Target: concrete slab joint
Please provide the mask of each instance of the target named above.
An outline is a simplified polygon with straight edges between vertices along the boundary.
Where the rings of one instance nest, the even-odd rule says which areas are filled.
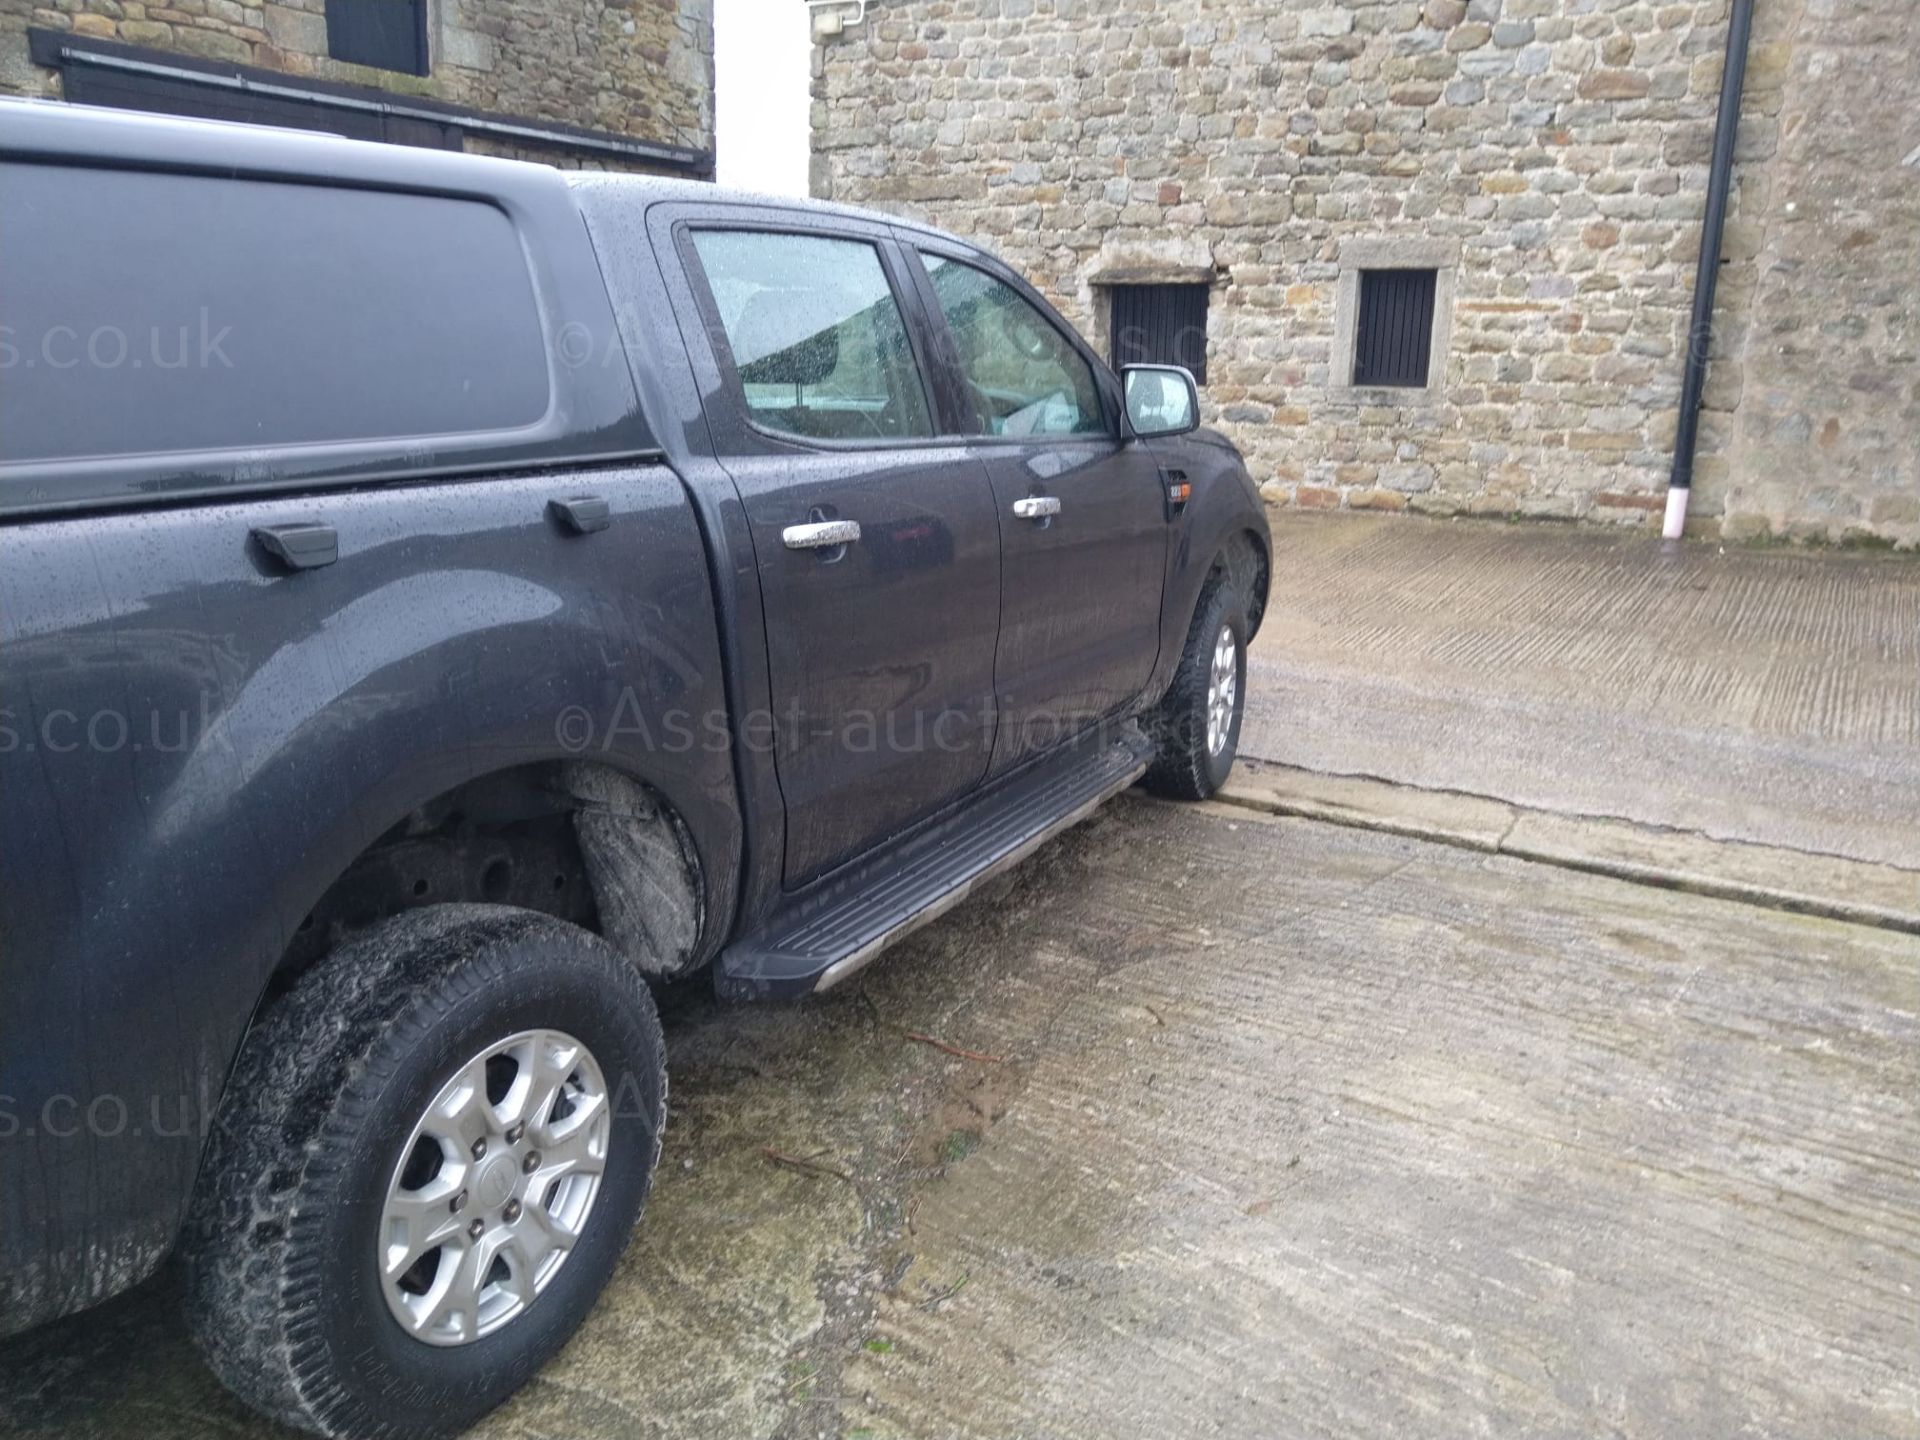
[[[1461,244],[1456,240],[1421,236],[1385,236],[1348,239],[1340,245],[1335,300],[1333,366],[1328,393],[1332,403],[1361,406],[1431,405],[1441,400],[1452,339],[1454,300]],[[1431,356],[1427,384],[1421,388],[1355,386],[1353,382],[1362,274],[1368,270],[1432,268],[1437,272]]]

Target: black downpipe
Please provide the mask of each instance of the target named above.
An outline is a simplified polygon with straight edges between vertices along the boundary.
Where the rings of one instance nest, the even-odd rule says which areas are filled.
[[[1755,0],[1733,0],[1690,330],[1670,486],[1675,489],[1691,489],[1723,243]]]

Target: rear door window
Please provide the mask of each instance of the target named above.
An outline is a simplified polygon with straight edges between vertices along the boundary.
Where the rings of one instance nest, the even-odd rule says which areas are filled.
[[[810,234],[708,229],[691,235],[749,418],[761,428],[803,438],[850,442],[925,438],[933,433],[928,400],[904,318],[875,245],[866,241]]]
[[[0,462],[45,461],[444,436],[508,430],[540,422],[551,403],[547,353],[527,259],[514,225],[501,209],[481,201],[367,189],[154,172],[8,163],[0,172]]]
[[[1088,435],[1108,432],[1092,368],[1076,347],[1037,309],[1009,285],[975,266],[924,252],[920,255],[955,343],[965,384],[983,434],[1013,437]]]

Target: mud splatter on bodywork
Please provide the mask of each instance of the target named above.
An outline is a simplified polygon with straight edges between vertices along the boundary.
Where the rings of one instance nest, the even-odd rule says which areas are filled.
[[[663,979],[680,978],[696,966],[702,923],[701,893],[693,847],[680,821],[641,784],[618,771],[589,764],[572,764],[563,769],[562,784],[578,803],[573,822],[597,905],[603,935],[627,955],[644,974]]]

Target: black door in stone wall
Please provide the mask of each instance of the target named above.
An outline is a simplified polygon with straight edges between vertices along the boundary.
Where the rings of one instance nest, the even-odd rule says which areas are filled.
[[[1207,382],[1207,318],[1210,287],[1204,284],[1148,284],[1111,286],[1111,360],[1116,369],[1128,364],[1174,364],[1186,367],[1201,386]]]
[[[1438,273],[1432,269],[1380,269],[1361,273],[1353,385],[1424,389],[1429,380]]]

